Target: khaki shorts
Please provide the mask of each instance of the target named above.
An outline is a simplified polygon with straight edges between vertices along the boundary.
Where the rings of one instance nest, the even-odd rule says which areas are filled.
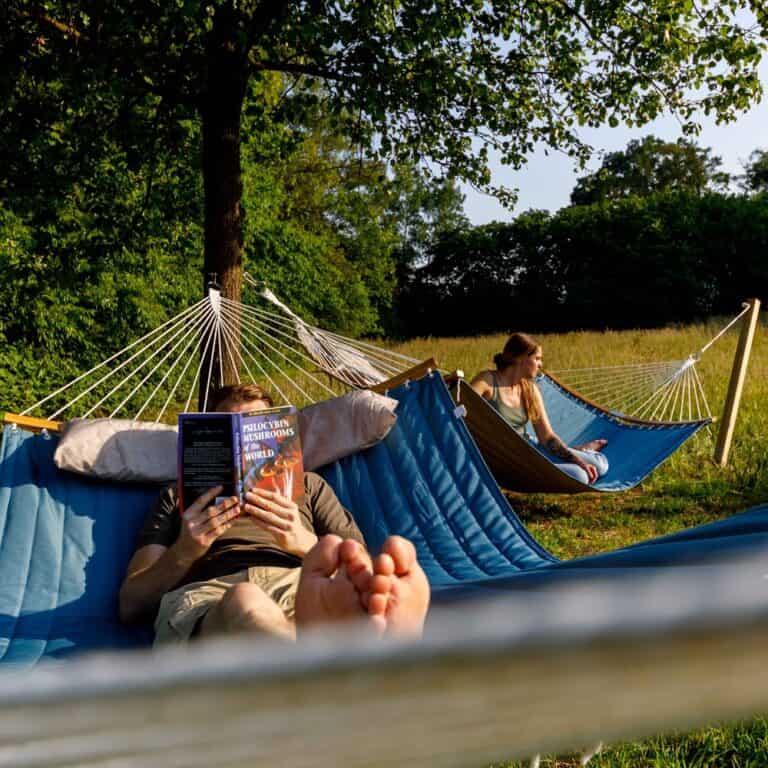
[[[249,582],[257,585],[280,607],[287,618],[293,619],[295,612],[295,601],[301,568],[267,566],[250,568],[216,579],[190,583],[168,593],[162,598],[155,624],[155,644],[175,643],[183,644],[189,641],[198,623],[223,597],[226,591],[235,584]]]

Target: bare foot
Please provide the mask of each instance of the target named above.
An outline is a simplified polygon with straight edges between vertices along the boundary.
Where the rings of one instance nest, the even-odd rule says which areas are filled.
[[[600,439],[595,439],[583,444],[578,446],[573,446],[578,450],[596,451],[600,451],[604,448],[608,441],[602,438],[598,438]]]
[[[370,557],[362,545],[352,539],[343,540],[333,534],[321,538],[305,558],[296,597],[295,612],[297,628],[318,624],[368,617],[377,631],[383,631],[385,623],[382,615],[372,615],[364,605],[372,599],[377,606],[381,598],[386,602],[386,595],[391,585],[389,580],[374,579]]]
[[[385,622],[385,633],[391,636],[403,638],[421,637],[430,599],[430,589],[426,576],[417,561],[415,548],[411,542],[399,536],[391,536],[385,542],[381,554],[374,560],[373,569],[374,575],[371,581],[373,590],[367,599],[368,610],[372,617],[382,616]],[[388,591],[384,590],[380,582],[388,579],[391,585]]]

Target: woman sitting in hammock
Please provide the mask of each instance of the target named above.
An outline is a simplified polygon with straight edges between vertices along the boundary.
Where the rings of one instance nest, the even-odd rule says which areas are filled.
[[[494,357],[495,370],[480,371],[471,382],[472,388],[492,405],[498,412],[519,434],[524,435],[527,422],[531,422],[541,448],[550,454],[551,460],[563,471],[577,480],[586,484],[594,482],[608,471],[608,459],[600,451],[608,442],[604,439],[595,439],[581,446],[568,447],[554,432],[549,422],[539,390],[534,381],[542,366],[542,348],[527,334],[515,333],[508,339],[503,351]]]

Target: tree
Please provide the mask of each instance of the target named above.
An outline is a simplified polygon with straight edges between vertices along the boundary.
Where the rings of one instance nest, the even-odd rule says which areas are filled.
[[[204,205],[204,272],[218,272],[227,296],[239,297],[243,233],[241,146],[242,110],[250,79],[275,71],[286,75],[293,98],[280,100],[273,119],[284,124],[304,105],[325,101],[338,126],[362,148],[388,159],[423,159],[477,185],[489,187],[488,150],[497,148],[505,162],[519,166],[538,141],[583,157],[586,149],[577,135],[577,127],[626,120],[640,125],[671,107],[687,122],[699,107],[729,120],[761,93],[757,69],[764,46],[754,30],[741,28],[739,11],[754,5],[763,33],[767,22],[761,5],[739,0],[643,0],[633,3],[515,3],[493,0],[457,4],[448,0],[404,0],[400,3],[309,0],[287,3],[270,0],[126,0],[96,3],[91,0],[9,0],[0,29],[0,122],[18,119],[19,93],[46,95],[50,112],[41,105],[25,124],[32,142],[52,136],[61,113],[74,109],[86,134],[118,131],[137,153],[147,152],[172,139],[180,120],[197,114],[201,122]]]
[[[768,151],[760,149],[756,149],[751,153],[745,166],[745,174],[741,179],[742,185],[747,192],[756,193],[768,191]]]
[[[575,205],[589,205],[594,203],[621,199],[635,195],[644,196],[659,192],[676,191],[689,191],[698,194],[727,186],[730,180],[728,174],[720,171],[721,159],[712,155],[710,148],[702,149],[693,142],[682,138],[674,142],[666,142],[651,135],[639,140],[631,140],[625,150],[608,154],[597,171],[580,178],[571,194],[571,203]]]

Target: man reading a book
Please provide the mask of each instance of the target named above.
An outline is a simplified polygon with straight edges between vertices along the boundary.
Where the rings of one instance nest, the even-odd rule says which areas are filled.
[[[145,620],[155,614],[156,643],[185,642],[195,637],[235,631],[255,631],[286,639],[295,639],[298,627],[365,616],[377,631],[411,637],[421,633],[429,599],[429,586],[410,542],[397,536],[388,538],[380,555],[371,559],[357,525],[319,474],[305,472],[305,494],[295,502],[270,489],[247,490],[242,506],[236,497],[217,500],[222,486],[211,488],[180,514],[175,486],[166,488],[149,511],[119,594],[120,618],[126,622]],[[248,384],[223,387],[212,396],[212,411],[243,413],[272,407],[272,398],[258,386]]]

